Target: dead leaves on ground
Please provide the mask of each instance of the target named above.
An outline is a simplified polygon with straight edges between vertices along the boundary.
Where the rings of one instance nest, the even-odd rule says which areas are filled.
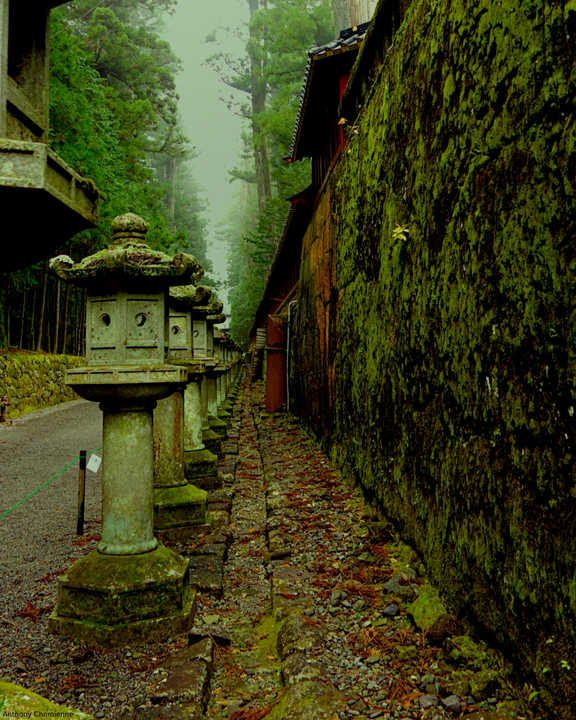
[[[230,720],[260,720],[268,715],[273,710],[272,706],[261,708],[250,708],[240,709],[233,712],[230,717]]]
[[[87,535],[83,535],[73,542],[72,544],[80,547],[84,547],[88,542],[95,541],[99,541],[101,537],[99,533],[92,533]]]
[[[143,658],[139,663],[132,660],[127,660],[127,664],[133,674],[140,673],[149,673],[154,670],[169,657],[170,653],[166,653],[160,656],[149,658]]]
[[[62,683],[60,687],[60,693],[62,693],[79,688],[84,688],[95,685],[93,683],[89,682],[83,676],[79,675],[64,677]]]
[[[29,601],[27,601],[25,607],[21,610],[15,613],[20,617],[27,617],[31,619],[34,623],[37,623],[40,616],[51,611],[54,607],[52,606],[41,608],[35,606]]]
[[[228,646],[222,647],[214,641],[215,660],[219,662],[224,670],[226,680],[232,676],[240,677],[245,671],[234,661],[232,649]]]
[[[74,664],[80,664],[94,657],[94,650],[88,649],[85,651],[72,656],[72,660]]]

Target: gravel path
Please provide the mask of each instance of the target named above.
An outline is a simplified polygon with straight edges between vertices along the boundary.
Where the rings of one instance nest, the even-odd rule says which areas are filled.
[[[80,450],[92,451],[102,446],[102,416],[97,404],[79,400],[18,417],[8,425],[0,425],[0,516],[56,475],[79,455]],[[54,540],[67,536],[75,536],[76,526],[78,483],[78,459],[72,465],[49,484],[24,503],[0,519],[0,583],[10,582],[40,571],[57,558],[59,551]],[[101,474],[86,472],[86,504],[85,517],[88,524],[94,524],[99,518],[101,502]]]
[[[72,465],[39,492],[0,520],[0,678],[30,688],[53,701],[90,712],[100,718],[116,718],[126,703],[138,704],[143,700],[148,673],[138,665],[143,654],[84,647],[65,636],[47,635],[46,620],[56,602],[58,575],[95,547],[99,539],[101,504],[101,473],[86,472],[85,534],[79,538],[76,531],[79,452],[96,450],[102,443],[102,415],[97,403],[80,400],[17,417],[11,424],[0,426],[0,515],[31,493],[73,461]],[[152,645],[145,648],[149,656],[162,649]]]

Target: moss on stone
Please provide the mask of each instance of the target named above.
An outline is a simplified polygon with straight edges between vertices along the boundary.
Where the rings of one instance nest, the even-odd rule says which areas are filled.
[[[56,405],[68,401],[78,399],[78,395],[64,384],[64,375],[67,368],[78,367],[84,364],[84,359],[74,356],[27,352],[23,353],[0,352],[0,396],[5,394],[11,404],[8,408],[7,419],[14,418],[26,413]]]
[[[572,8],[541,0],[513,0],[504,4],[456,0],[448,6],[432,2],[414,2],[391,46],[382,34],[373,34],[371,48],[382,64],[376,68],[365,59],[356,68],[356,80],[364,93],[355,129],[320,199],[304,238],[298,300],[291,337],[292,407],[345,471],[355,478],[423,559],[433,582],[439,586],[450,608],[467,617],[508,650],[521,673],[539,690],[537,711],[548,718],[572,718],[576,689],[565,669],[576,655],[576,586],[569,538],[576,532],[575,410],[576,406],[576,248],[572,240],[576,217],[576,118],[572,108],[576,85],[573,59],[576,15]],[[409,228],[405,242],[393,234],[396,224]]]
[[[155,532],[161,532],[168,529],[179,527],[188,527],[205,524],[207,492],[190,484],[182,486],[169,488],[154,488],[154,526]]]
[[[429,585],[424,585],[419,587],[419,594],[417,599],[407,607],[407,612],[413,620],[416,626],[423,631],[428,631],[433,624],[447,612],[440,598],[436,589]]]
[[[25,718],[32,717],[65,718],[72,720],[93,720],[93,716],[67,707],[58,705],[37,694],[26,688],[2,681],[0,685],[0,709],[3,717]]]

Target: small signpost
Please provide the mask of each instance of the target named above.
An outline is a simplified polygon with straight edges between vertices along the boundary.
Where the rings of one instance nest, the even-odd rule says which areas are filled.
[[[85,486],[86,464],[86,451],[81,449],[80,454],[79,477],[78,500],[77,529],[77,535],[83,535],[84,531],[85,498]]]

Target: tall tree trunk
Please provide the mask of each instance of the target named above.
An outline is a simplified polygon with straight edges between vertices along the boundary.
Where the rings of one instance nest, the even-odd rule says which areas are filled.
[[[336,37],[338,38],[341,30],[347,29],[362,24],[371,20],[372,12],[370,0],[332,0],[332,6]]]
[[[83,287],[81,296],[82,300],[81,312],[80,333],[80,355],[85,357],[86,351],[85,345],[86,335],[86,315],[87,293],[87,289]]]
[[[8,339],[6,334],[5,321],[5,308],[7,304],[7,284],[8,274],[0,273],[0,348],[8,347]]]
[[[64,302],[64,321],[62,345],[62,350],[63,354],[66,354],[67,350],[68,333],[69,311],[70,283],[67,281],[66,286]],[[69,241],[68,252],[68,256],[72,258],[72,243],[73,242]]]
[[[261,215],[264,211],[268,200],[272,195],[268,151],[266,139],[260,136],[261,130],[258,122],[257,115],[265,110],[266,102],[266,81],[264,77],[264,72],[267,60],[261,56],[262,48],[252,30],[250,28],[250,41],[248,45],[248,54],[250,59],[251,69],[252,126],[257,190],[258,194],[258,207]],[[250,20],[252,20],[259,7],[259,0],[248,0],[250,13]]]
[[[42,350],[44,335],[45,310],[46,306],[47,284],[48,274],[48,259],[46,259],[44,263],[42,274],[42,284],[41,301],[39,323],[39,332],[36,350],[38,351]]]
[[[177,161],[175,157],[168,157],[166,165],[166,180],[170,185],[168,200],[168,209],[170,214],[171,226],[172,231],[175,232],[176,228],[175,221],[176,187],[177,187]]]
[[[54,337],[53,347],[52,352],[57,355],[58,349],[58,340],[60,320],[60,307],[61,285],[61,281],[59,278],[57,282],[56,297],[55,324]]]
[[[35,345],[34,326],[35,314],[36,310],[37,292],[36,286],[34,289],[32,303],[32,311],[30,332],[29,345],[29,349],[34,349]]]
[[[85,304],[86,306],[86,289],[79,289],[79,305],[77,317],[77,327],[75,349],[75,355],[80,356],[84,354],[83,350],[84,342]]]
[[[79,287],[76,294],[76,325],[74,345],[74,355],[80,355],[79,349],[80,335],[80,331],[82,312],[82,306],[81,301],[82,291]]]
[[[11,273],[7,273],[6,294],[6,327],[7,347],[10,347],[11,343],[11,314],[12,310],[11,303],[11,292],[12,278]]]
[[[19,346],[21,348],[23,347],[24,337],[25,318],[26,306],[26,301],[27,287],[25,283],[24,285],[23,296],[22,300],[21,323],[20,329]]]
[[[64,317],[63,328],[62,351],[65,355],[67,351],[68,325],[69,301],[70,284],[68,281],[66,285],[64,301]]]

